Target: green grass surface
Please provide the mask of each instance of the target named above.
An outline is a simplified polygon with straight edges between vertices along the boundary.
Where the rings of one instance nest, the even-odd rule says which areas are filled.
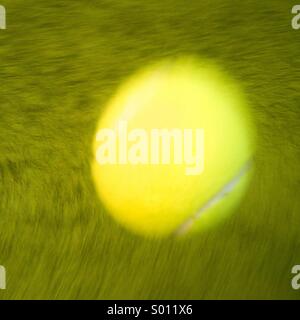
[[[186,1],[173,0],[155,1],[124,0],[116,1],[83,1],[1,0],[7,11],[8,29],[0,31],[0,262],[7,270],[7,290],[0,291],[0,299],[167,299],[256,298],[260,299],[283,298],[300,299],[300,291],[294,291],[290,286],[292,265],[300,264],[299,138],[300,118],[300,32],[291,28],[291,11],[294,1],[271,0],[265,1],[204,0]],[[239,210],[223,224],[207,232],[185,240],[147,240],[131,234],[119,226],[104,212],[96,196],[90,176],[90,147],[97,119],[105,103],[122,81],[139,67],[159,58],[187,53],[196,54],[213,59],[241,83],[252,106],[259,138],[256,159],[256,171],[250,189]]]

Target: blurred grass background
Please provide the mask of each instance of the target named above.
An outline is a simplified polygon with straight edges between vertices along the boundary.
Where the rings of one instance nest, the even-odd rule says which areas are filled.
[[[6,6],[8,29],[0,31],[0,262],[7,270],[7,290],[0,292],[0,299],[218,299],[223,298],[300,299],[300,292],[291,288],[291,267],[300,263],[299,138],[300,116],[300,32],[291,28],[291,11],[294,1],[225,0],[201,1],[166,0],[162,1],[114,0],[83,1],[1,0],[1,4]],[[150,240],[135,236],[120,227],[103,211],[95,193],[90,176],[90,146],[97,119],[106,101],[125,78],[141,66],[160,58],[181,54],[196,54],[213,59],[241,83],[250,101],[257,126],[259,139],[256,161],[256,172],[250,189],[238,212],[225,223],[203,234],[181,241],[172,239]]]

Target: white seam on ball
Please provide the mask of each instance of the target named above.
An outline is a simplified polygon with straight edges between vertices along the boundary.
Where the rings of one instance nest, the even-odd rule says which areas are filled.
[[[250,169],[251,167],[252,161],[248,161],[242,168],[237,175],[232,178],[222,189],[205,203],[193,216],[188,218],[184,223],[182,223],[180,227],[176,230],[175,235],[182,235],[186,233],[192,226],[195,222],[197,220],[202,216],[205,211],[217,203],[222,199],[229,193],[231,192],[241,179]]]

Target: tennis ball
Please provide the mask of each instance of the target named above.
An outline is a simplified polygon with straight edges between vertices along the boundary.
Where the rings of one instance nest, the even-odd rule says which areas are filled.
[[[237,207],[249,183],[254,149],[253,128],[245,99],[236,83],[212,63],[188,57],[165,60],[149,66],[133,75],[118,89],[101,114],[93,145],[92,175],[97,191],[104,206],[118,222],[134,232],[148,236],[161,236],[173,234],[182,234],[203,230],[221,220]]]

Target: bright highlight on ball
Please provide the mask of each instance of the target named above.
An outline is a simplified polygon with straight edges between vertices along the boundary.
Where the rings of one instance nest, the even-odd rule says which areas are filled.
[[[211,63],[191,58],[182,58],[163,61],[141,70],[122,85],[106,106],[100,118],[93,145],[93,154],[92,173],[96,188],[102,203],[116,220],[134,232],[148,236],[180,235],[205,229],[235,210],[246,189],[251,175],[254,147],[254,132],[246,102],[236,83]]]

